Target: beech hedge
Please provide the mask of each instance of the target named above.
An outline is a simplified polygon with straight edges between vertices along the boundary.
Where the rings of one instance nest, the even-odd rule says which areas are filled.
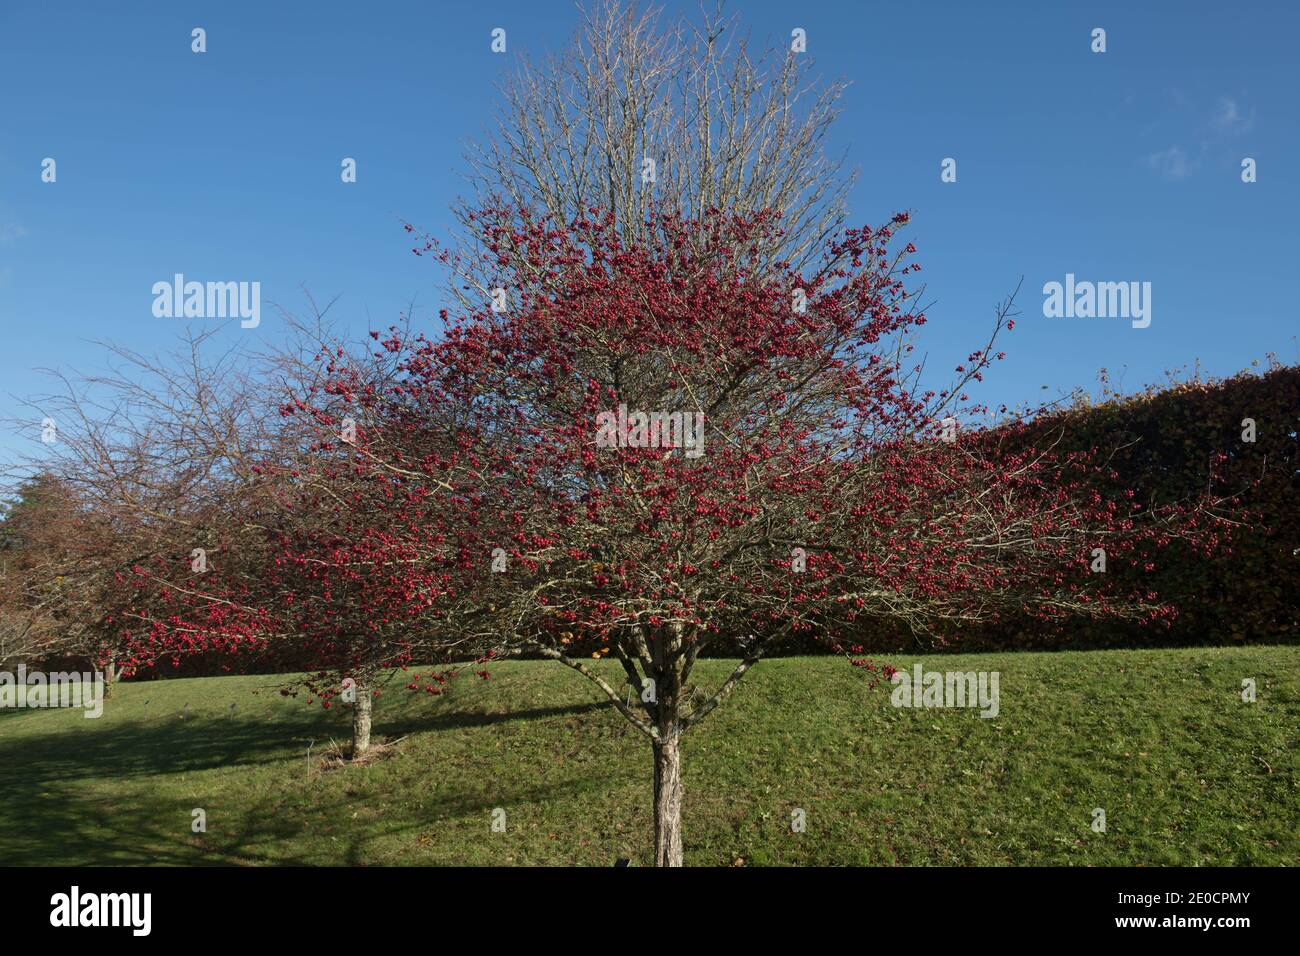
[[[1242,373],[1227,379],[1180,382],[1167,388],[1097,403],[1083,403],[1037,418],[1023,431],[987,434],[1007,449],[1055,443],[1060,450],[1097,450],[1119,474],[1118,486],[1133,488],[1148,506],[1193,500],[1208,487],[1215,497],[1233,498],[1231,510],[1243,516],[1230,545],[1207,559],[1175,545],[1164,550],[1153,573],[1111,558],[1105,573],[1143,577],[1152,590],[1179,609],[1177,618],[1168,628],[1074,619],[1059,629],[1049,629],[1027,615],[954,633],[936,649],[977,650],[1213,645],[1294,641],[1300,628],[1300,455],[1296,436],[1300,412],[1300,366],[1273,366],[1262,374]],[[854,638],[868,651],[919,649],[915,638],[891,628],[867,626]],[[1212,469],[1216,455],[1227,456]]]

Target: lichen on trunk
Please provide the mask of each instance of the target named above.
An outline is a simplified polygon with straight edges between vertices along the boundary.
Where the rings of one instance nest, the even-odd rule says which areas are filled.
[[[372,710],[373,704],[372,694],[367,686],[357,682],[355,686],[356,699],[353,704],[352,731],[352,749],[351,754],[354,759],[364,754],[369,750],[371,743]]]

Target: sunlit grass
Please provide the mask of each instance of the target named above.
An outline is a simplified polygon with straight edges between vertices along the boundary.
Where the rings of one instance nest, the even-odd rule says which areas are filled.
[[[895,709],[886,684],[869,690],[863,675],[836,658],[787,658],[761,662],[727,703],[685,738],[686,862],[694,865],[839,864],[1261,865],[1300,862],[1300,647],[1251,647],[1044,654],[938,655],[892,659],[900,668],[921,660],[927,669],[1000,671],[1000,715],[983,720],[975,710]],[[395,684],[377,702],[375,734],[397,743],[365,766],[330,766],[320,757],[348,737],[348,715],[279,695],[282,677],[235,677],[133,683],[117,687],[100,720],[69,711],[0,711],[0,844],[5,864],[611,864],[619,856],[647,864],[650,852],[650,748],[584,679],[554,662],[511,662],[494,666],[490,680],[460,676],[444,697],[417,696]],[[701,661],[696,677],[707,689],[730,671],[729,661]],[[1258,702],[1241,701],[1242,678],[1256,680]],[[195,808],[206,811],[207,833],[191,832]],[[1106,832],[1092,831],[1094,807],[1106,811]],[[506,832],[491,831],[495,808],[505,810]],[[806,831],[791,832],[794,810],[804,810]],[[618,667],[600,662],[613,681]]]

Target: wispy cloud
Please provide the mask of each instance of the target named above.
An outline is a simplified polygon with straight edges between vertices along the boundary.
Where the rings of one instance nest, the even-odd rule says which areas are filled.
[[[1190,128],[1185,125],[1182,132],[1175,132],[1172,137],[1182,141],[1163,149],[1149,153],[1142,158],[1143,164],[1168,181],[1180,181],[1186,179],[1199,169],[1203,160],[1221,159],[1233,150],[1228,141],[1252,130],[1255,119],[1254,108],[1247,109],[1234,97],[1225,95],[1219,97],[1208,114],[1187,107],[1184,122],[1192,118],[1194,125]],[[1165,123],[1156,123],[1143,132],[1150,135]],[[1178,91],[1172,91],[1176,99],[1186,101]],[[1194,118],[1200,112],[1199,122]],[[1190,140],[1191,146],[1183,145]]]
[[[1249,131],[1253,126],[1255,116],[1253,107],[1248,114],[1244,114],[1234,98],[1223,96],[1219,100],[1215,111],[1210,121],[1211,128],[1225,136],[1235,136]]]
[[[1173,181],[1178,181],[1184,179],[1190,174],[1191,168],[1185,151],[1179,146],[1175,145],[1167,149],[1150,154],[1145,157],[1146,164],[1164,178]]]
[[[0,222],[0,245],[6,245],[15,242],[27,235],[26,228],[15,222]]]

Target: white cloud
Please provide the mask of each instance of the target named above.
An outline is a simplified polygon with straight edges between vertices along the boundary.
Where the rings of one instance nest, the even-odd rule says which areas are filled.
[[[1211,126],[1220,133],[1227,136],[1239,135],[1251,129],[1254,122],[1254,109],[1247,115],[1242,112],[1236,100],[1230,97],[1224,96],[1219,98],[1218,104],[1211,120]]]
[[[1176,145],[1164,150],[1150,154],[1145,159],[1146,164],[1166,179],[1175,181],[1184,179],[1190,174],[1190,167],[1186,153],[1181,147]]]

